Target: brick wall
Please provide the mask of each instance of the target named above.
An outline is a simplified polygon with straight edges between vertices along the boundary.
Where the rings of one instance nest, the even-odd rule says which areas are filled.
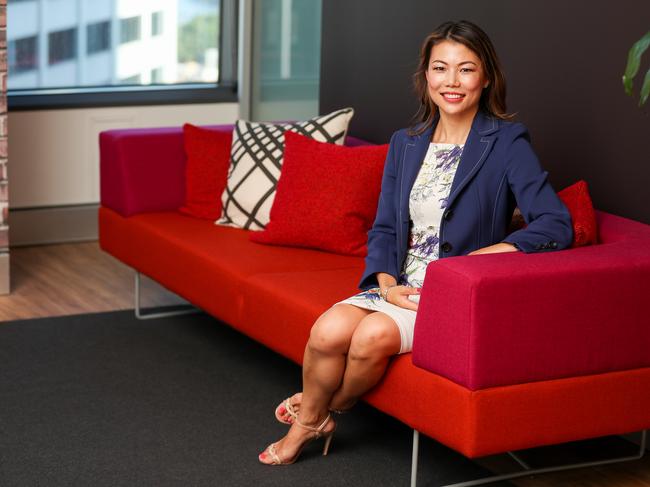
[[[9,255],[8,232],[8,212],[9,208],[8,189],[7,160],[7,100],[6,96],[7,86],[7,63],[6,8],[7,0],[0,0],[0,117],[0,294],[5,294],[9,292]]]

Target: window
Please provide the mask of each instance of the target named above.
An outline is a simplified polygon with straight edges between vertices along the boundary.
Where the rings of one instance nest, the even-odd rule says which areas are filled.
[[[141,35],[140,31],[141,27],[141,18],[138,16],[122,19],[121,18],[120,25],[120,43],[122,44],[139,40]]]
[[[76,42],[77,32],[76,28],[63,30],[49,33],[48,38],[48,48],[49,56],[48,61],[50,65],[76,58]]]
[[[160,36],[163,32],[163,12],[161,11],[152,13],[151,22],[151,36]]]
[[[152,69],[150,74],[151,78],[151,83],[155,83],[158,84],[163,82],[163,70],[161,67],[157,67],[159,68]]]
[[[126,85],[133,85],[140,84],[141,82],[141,76],[142,75],[139,74],[132,76],[120,80],[120,83]]]
[[[125,0],[10,0],[7,4],[7,14],[12,20],[7,26],[8,55],[12,69],[7,73],[8,101],[11,109],[51,108],[58,106],[102,106],[221,101],[236,101],[238,0],[165,0],[149,1]],[[128,4],[128,14],[119,15]],[[56,2],[56,16],[52,9]],[[21,74],[29,69],[29,75]]]
[[[37,68],[38,59],[37,52],[37,36],[32,36],[8,42],[8,68],[11,73],[19,73],[35,69]]]
[[[92,54],[108,50],[110,49],[111,38],[110,33],[110,21],[105,21],[96,23],[87,25],[87,54]]]
[[[289,118],[301,119],[311,117],[319,113],[319,92],[321,37],[320,29],[321,23],[322,0],[305,0],[289,2],[259,0],[255,5],[255,14],[258,26],[252,35],[258,39],[254,48],[258,52],[253,56],[260,61],[252,65],[251,112],[250,117],[254,120],[266,120],[286,117],[285,113],[290,113]],[[289,107],[280,101],[290,101]]]

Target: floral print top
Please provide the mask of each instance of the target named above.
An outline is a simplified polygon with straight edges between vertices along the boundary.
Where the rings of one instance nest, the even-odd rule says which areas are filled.
[[[431,143],[411,191],[409,200],[410,226],[409,247],[398,283],[414,287],[421,287],[425,277],[426,268],[429,262],[439,258],[439,234],[441,219],[446,207],[451,187],[463,150],[463,146],[459,145],[440,143]]]

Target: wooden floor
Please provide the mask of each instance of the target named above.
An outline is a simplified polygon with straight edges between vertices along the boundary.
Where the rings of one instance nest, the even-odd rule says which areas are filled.
[[[0,321],[106,311],[133,308],[134,271],[100,250],[97,242],[14,248],[10,252],[12,294],[0,297]],[[650,454],[639,461],[520,479],[512,482],[521,487],[650,487]],[[178,298],[151,281],[144,279],[142,290],[142,306],[158,306],[182,302]],[[501,456],[484,459],[479,463],[496,468],[512,463],[505,457]]]
[[[134,271],[111,256],[100,250],[96,242],[12,248],[10,254],[11,294],[7,296],[0,296],[0,321],[126,309],[134,308]],[[179,299],[153,282],[145,278],[142,283],[142,306],[158,306],[178,303]]]

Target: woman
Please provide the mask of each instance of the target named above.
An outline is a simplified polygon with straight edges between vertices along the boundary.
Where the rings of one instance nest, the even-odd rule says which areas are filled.
[[[416,311],[427,264],[435,259],[456,256],[518,251],[529,252],[560,250],[569,246],[573,237],[570,216],[550,185],[530,145],[527,130],[522,124],[509,122],[505,102],[505,80],[492,43],[479,27],[467,21],[444,23],[426,38],[421,49],[419,67],[414,76],[415,87],[421,103],[415,128],[397,131],[392,137],[385,167],[376,219],[369,235],[365,270],[359,287],[364,291],[331,307],[314,324],[305,350],[303,368],[303,391],[284,401],[276,410],[277,420],[291,425],[287,435],[260,454],[259,461],[268,464],[289,464],[296,460],[305,444],[318,437],[325,437],[325,455],[336,426],[330,413],[345,411],[380,380],[392,355],[411,351]],[[528,226],[507,236],[508,223],[517,204]]]

